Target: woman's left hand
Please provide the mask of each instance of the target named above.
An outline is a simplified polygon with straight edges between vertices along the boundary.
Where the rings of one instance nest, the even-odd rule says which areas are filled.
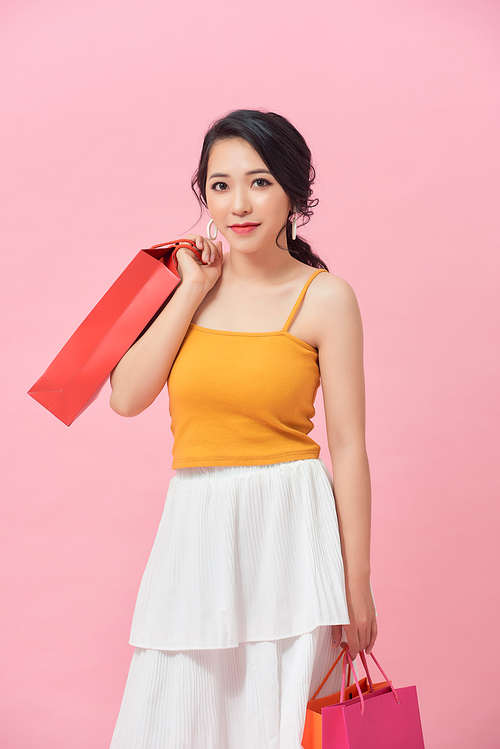
[[[347,643],[341,643],[342,646],[348,644],[350,654],[353,660],[357,657],[358,653],[363,650],[368,654],[372,651],[377,635],[377,623],[374,603],[369,583],[355,585],[347,583],[346,590],[348,608],[350,623],[344,626],[347,639]]]

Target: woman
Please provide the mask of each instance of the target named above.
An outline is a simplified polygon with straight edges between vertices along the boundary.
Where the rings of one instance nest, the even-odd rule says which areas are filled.
[[[330,273],[304,240],[296,236],[297,218],[307,222],[316,203],[311,197],[314,174],[306,141],[285,118],[270,112],[238,110],[214,123],[206,135],[193,187],[210,214],[209,234],[213,238],[219,230],[231,247],[223,256],[221,241],[191,234],[202,254],[202,263],[187,249],[178,254],[182,283],[158,318],[122,359],[112,375],[111,408],[125,416],[134,416],[149,406],[168,382],[176,474],[171,482],[158,535],[139,591],[130,641],[136,648],[112,745],[113,749],[252,749],[300,747],[307,702],[324,677],[340,648],[343,628],[352,655],[373,649],[377,628],[370,583],[370,482],[364,435],[364,391],[361,323],[355,295],[348,284]],[[308,435],[320,370],[334,484],[319,457],[319,447]],[[323,687],[320,697],[338,689],[338,668]]]

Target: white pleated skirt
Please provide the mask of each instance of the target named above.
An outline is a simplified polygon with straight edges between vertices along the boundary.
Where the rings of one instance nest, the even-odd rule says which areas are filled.
[[[130,641],[136,647],[110,749],[300,749],[307,705],[340,651],[331,642],[332,624],[348,624],[341,549],[331,477],[321,460],[310,459],[263,466],[189,468],[179,469],[170,484],[160,526],[138,594]],[[319,693],[320,697],[340,689],[340,672],[337,666]]]

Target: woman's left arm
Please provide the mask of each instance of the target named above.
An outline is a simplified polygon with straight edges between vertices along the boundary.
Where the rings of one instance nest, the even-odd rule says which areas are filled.
[[[317,341],[329,447],[332,464],[332,473],[345,571],[346,591],[350,623],[344,627],[353,659],[361,649],[371,653],[377,634],[376,614],[370,584],[370,553],[371,497],[370,475],[365,443],[365,396],[363,362],[363,337],[361,319],[356,298],[350,285],[336,276],[321,274],[322,283],[317,285],[315,298]]]

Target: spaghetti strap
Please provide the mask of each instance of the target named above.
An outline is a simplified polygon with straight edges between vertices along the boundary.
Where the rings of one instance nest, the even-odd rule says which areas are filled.
[[[325,269],[317,269],[308,279],[299,295],[299,296],[282,330],[285,332],[287,332],[296,314],[308,288],[313,279],[320,273],[327,272]]]

